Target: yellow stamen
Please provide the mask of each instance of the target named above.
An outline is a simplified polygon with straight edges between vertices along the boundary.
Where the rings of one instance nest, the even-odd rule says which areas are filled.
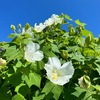
[[[56,69],[53,73],[52,71],[52,78],[53,80],[57,80],[58,79],[58,75]]]

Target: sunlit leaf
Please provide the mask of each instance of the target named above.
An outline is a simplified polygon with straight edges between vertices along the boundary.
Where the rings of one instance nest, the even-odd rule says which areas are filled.
[[[13,99],[11,100],[25,100],[24,96],[20,95],[22,94],[17,94],[11,98]]]
[[[52,93],[54,94],[53,98],[54,96],[55,100],[58,100],[63,90],[63,87],[58,85],[54,85],[56,86],[52,89]]]
[[[13,38],[19,36],[20,36],[20,34],[14,33],[11,34],[7,37],[9,38]]]
[[[45,93],[46,95],[53,89],[55,85],[53,83],[49,82],[47,82],[42,91],[42,93]]]
[[[100,91],[100,85],[94,85],[96,86],[93,85],[94,88],[98,91]]]
[[[30,88],[32,85],[37,85],[35,86],[40,87],[41,77],[40,75],[34,72],[35,73],[29,73],[28,77],[27,75],[23,75],[22,78],[22,80],[24,80]]]
[[[80,22],[79,18],[78,20],[75,20],[75,22],[77,25],[84,26],[87,24]]]
[[[69,15],[65,14],[65,18],[72,21],[72,20]]]
[[[92,37],[94,37],[91,31],[84,29],[86,30],[83,30],[81,31],[83,36],[88,37],[90,35]]]

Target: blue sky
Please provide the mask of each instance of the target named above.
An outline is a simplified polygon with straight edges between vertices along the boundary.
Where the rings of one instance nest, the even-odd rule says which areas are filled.
[[[64,13],[70,15],[72,19],[77,20],[75,19],[80,19],[81,22],[87,23],[87,24],[86,28],[91,31],[92,31],[95,37],[97,37],[100,33],[100,0],[0,0],[0,42],[5,41],[9,41],[11,40],[7,38],[8,35],[13,32],[10,28],[10,25],[13,24],[17,26],[20,23],[24,26],[27,22],[33,26],[35,24],[33,23],[38,23],[43,22],[53,14],[58,14]]]

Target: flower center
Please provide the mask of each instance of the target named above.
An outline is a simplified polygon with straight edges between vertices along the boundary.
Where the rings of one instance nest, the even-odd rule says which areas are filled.
[[[58,75],[56,70],[55,69],[52,73],[52,78],[53,80],[57,80],[58,79]]]

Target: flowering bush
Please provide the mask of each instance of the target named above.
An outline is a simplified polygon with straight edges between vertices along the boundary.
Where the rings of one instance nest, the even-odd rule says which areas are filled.
[[[16,26],[12,25],[11,24],[11,28],[14,32],[8,37],[13,39],[12,40],[11,42],[1,42],[0,45],[0,100],[99,100],[100,98],[100,38],[95,38],[91,32],[85,29],[85,23],[81,23],[79,20],[75,20],[75,21],[70,18],[70,16],[63,14],[58,16],[58,15],[53,14],[52,16],[43,23],[40,23],[38,26],[37,23],[32,27],[27,23],[23,28],[20,23],[17,28]],[[74,27],[69,23],[71,23],[76,27]]]

